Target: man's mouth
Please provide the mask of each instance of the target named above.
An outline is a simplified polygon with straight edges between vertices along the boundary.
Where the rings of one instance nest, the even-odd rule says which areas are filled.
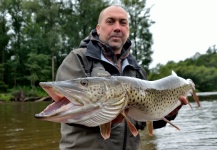
[[[112,36],[111,39],[117,41],[115,40],[120,40],[122,38],[119,36]]]

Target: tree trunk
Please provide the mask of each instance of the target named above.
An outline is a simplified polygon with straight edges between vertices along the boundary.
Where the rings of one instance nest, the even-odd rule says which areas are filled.
[[[54,50],[52,48],[52,80],[53,82],[55,77],[54,72]]]
[[[4,47],[2,50],[2,80],[4,83]]]

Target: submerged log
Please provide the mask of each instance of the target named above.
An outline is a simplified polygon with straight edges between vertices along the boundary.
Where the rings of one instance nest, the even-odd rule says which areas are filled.
[[[45,97],[43,97],[35,101],[35,102],[48,101],[52,101],[52,98],[49,96]]]
[[[32,102],[30,101],[35,101],[41,98],[39,97],[27,97],[23,100],[26,102],[30,102],[28,101]]]

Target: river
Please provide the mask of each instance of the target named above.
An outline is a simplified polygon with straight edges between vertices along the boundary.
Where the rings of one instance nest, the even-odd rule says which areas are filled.
[[[168,124],[165,128],[158,129],[154,131],[154,136],[148,136],[146,131],[141,132],[141,136],[142,142],[141,149],[148,150],[196,150],[217,150],[217,100],[213,100],[205,101],[205,100],[201,102],[202,107],[198,109],[194,102],[191,103],[194,110],[191,110],[189,106],[184,106],[180,111],[178,117],[172,122],[176,125],[182,130],[179,131]],[[48,102],[32,102],[18,103],[12,102],[14,103],[0,103],[0,149],[3,150],[11,149],[16,150],[57,150],[60,137],[59,129],[61,124],[51,122],[36,120],[33,115],[44,109],[48,104]]]

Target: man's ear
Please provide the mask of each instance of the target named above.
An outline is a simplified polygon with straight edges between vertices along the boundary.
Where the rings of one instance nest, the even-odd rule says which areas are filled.
[[[97,24],[96,29],[98,35],[100,35],[100,26],[101,25]]]

